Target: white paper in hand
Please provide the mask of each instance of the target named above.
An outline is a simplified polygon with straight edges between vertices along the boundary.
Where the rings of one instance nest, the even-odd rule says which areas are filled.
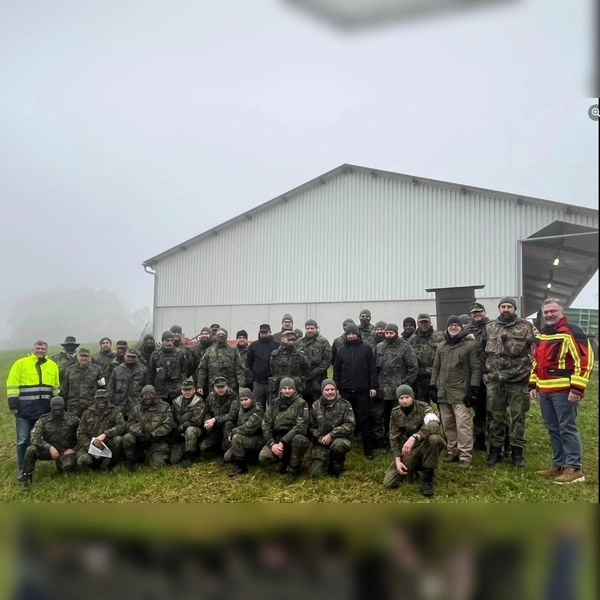
[[[101,448],[96,447],[94,444],[96,438],[92,438],[88,451],[88,453],[94,456],[105,458],[112,458],[112,453],[110,449],[103,443]]]

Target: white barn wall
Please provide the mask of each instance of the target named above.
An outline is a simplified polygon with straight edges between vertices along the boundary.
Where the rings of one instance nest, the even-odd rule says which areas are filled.
[[[239,327],[232,306],[259,306],[260,310],[240,309],[246,324],[259,324],[267,306],[299,305],[294,316],[300,324],[314,307],[328,303],[353,302],[367,304],[404,301],[435,296],[424,292],[426,288],[485,284],[481,293],[494,298],[517,294],[517,240],[527,237],[556,220],[598,228],[597,217],[583,213],[568,214],[560,207],[527,203],[520,205],[514,200],[485,193],[461,193],[457,187],[428,184],[411,185],[409,177],[373,177],[362,170],[356,170],[300,192],[290,198],[223,229],[159,260],[155,265],[155,331],[159,331],[174,307],[211,307],[194,309],[184,317],[193,329],[205,324],[205,313],[210,322],[229,323],[232,329]],[[348,313],[328,307],[329,314],[335,313],[340,323]],[[269,311],[267,319],[275,329],[278,317]],[[278,308],[277,314],[287,312]]]

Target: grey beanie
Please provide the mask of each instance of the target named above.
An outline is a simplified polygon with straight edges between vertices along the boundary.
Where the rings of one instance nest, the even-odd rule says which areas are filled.
[[[392,331],[398,334],[398,328],[397,324],[393,323],[387,323],[385,327],[385,331]]]
[[[414,393],[413,389],[409,385],[403,384],[396,388],[396,397],[398,398],[403,395],[408,395],[412,397],[414,400]]]
[[[366,309],[361,309],[359,316],[363,314],[365,314],[370,318],[371,318],[371,314],[370,310]]]
[[[386,322],[384,321],[379,321],[375,323],[375,327],[378,328],[384,328],[384,330],[386,326]]]
[[[462,314],[458,316],[461,323],[461,325],[465,326],[471,322],[471,319],[469,315],[465,314]]]
[[[150,393],[154,395],[156,398],[156,391],[153,385],[147,385],[142,388],[142,393],[141,391],[142,396],[143,396],[148,393]]]
[[[288,377],[284,377],[280,382],[279,386],[279,390],[280,392],[283,387],[290,387],[294,389],[295,391],[297,388],[294,379]]]
[[[248,388],[243,387],[239,389],[239,393],[238,395],[240,399],[245,397],[248,398],[253,399],[253,395],[252,391]]]
[[[292,323],[293,325],[293,320],[292,316],[288,314],[284,314],[281,321],[282,323],[287,320],[290,320]]]
[[[218,334],[220,330],[221,331],[225,333],[226,338],[228,338],[228,332],[225,328],[221,327],[220,326],[217,330],[216,334]]]
[[[499,303],[498,306],[499,307],[503,304],[507,303],[512,305],[516,310],[517,308],[517,304],[515,299],[507,296],[507,297],[502,298]]]
[[[160,340],[164,342],[167,339],[172,338],[174,337],[172,332],[170,331],[171,330],[163,332],[163,333]]]
[[[356,334],[357,336],[358,334],[358,328],[356,324],[352,323],[350,324],[348,324],[344,329],[344,330],[346,334],[351,332]]]
[[[328,385],[333,385],[336,389],[337,391],[337,385],[334,380],[330,379],[325,379],[321,384],[321,392],[323,392],[324,388]]]
[[[308,319],[305,323],[305,327],[309,326],[313,326],[316,328],[318,328],[318,326],[317,322],[313,319]]]
[[[201,332],[207,332],[212,335],[212,331],[209,327],[205,326],[206,327],[202,327]]]
[[[54,396],[50,401],[50,407],[57,405],[65,406],[65,402],[64,399],[60,396]]]

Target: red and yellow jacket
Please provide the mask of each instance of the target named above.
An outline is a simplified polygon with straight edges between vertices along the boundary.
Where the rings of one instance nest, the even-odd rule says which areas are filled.
[[[583,397],[593,369],[594,359],[590,341],[580,327],[568,322],[565,316],[554,326],[546,326],[535,338],[533,348],[533,362],[531,376],[529,382],[529,389],[537,389],[543,393],[571,391]]]

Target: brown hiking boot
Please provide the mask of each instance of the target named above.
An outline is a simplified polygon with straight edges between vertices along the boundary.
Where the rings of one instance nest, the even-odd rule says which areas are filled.
[[[580,482],[585,482],[585,477],[583,473],[580,469],[576,469],[572,467],[565,467],[561,475],[560,475],[554,479],[554,483],[561,484],[568,484]]]
[[[543,478],[550,478],[554,479],[555,478],[563,473],[564,468],[553,464],[551,466],[543,470],[537,471],[536,475]]]

